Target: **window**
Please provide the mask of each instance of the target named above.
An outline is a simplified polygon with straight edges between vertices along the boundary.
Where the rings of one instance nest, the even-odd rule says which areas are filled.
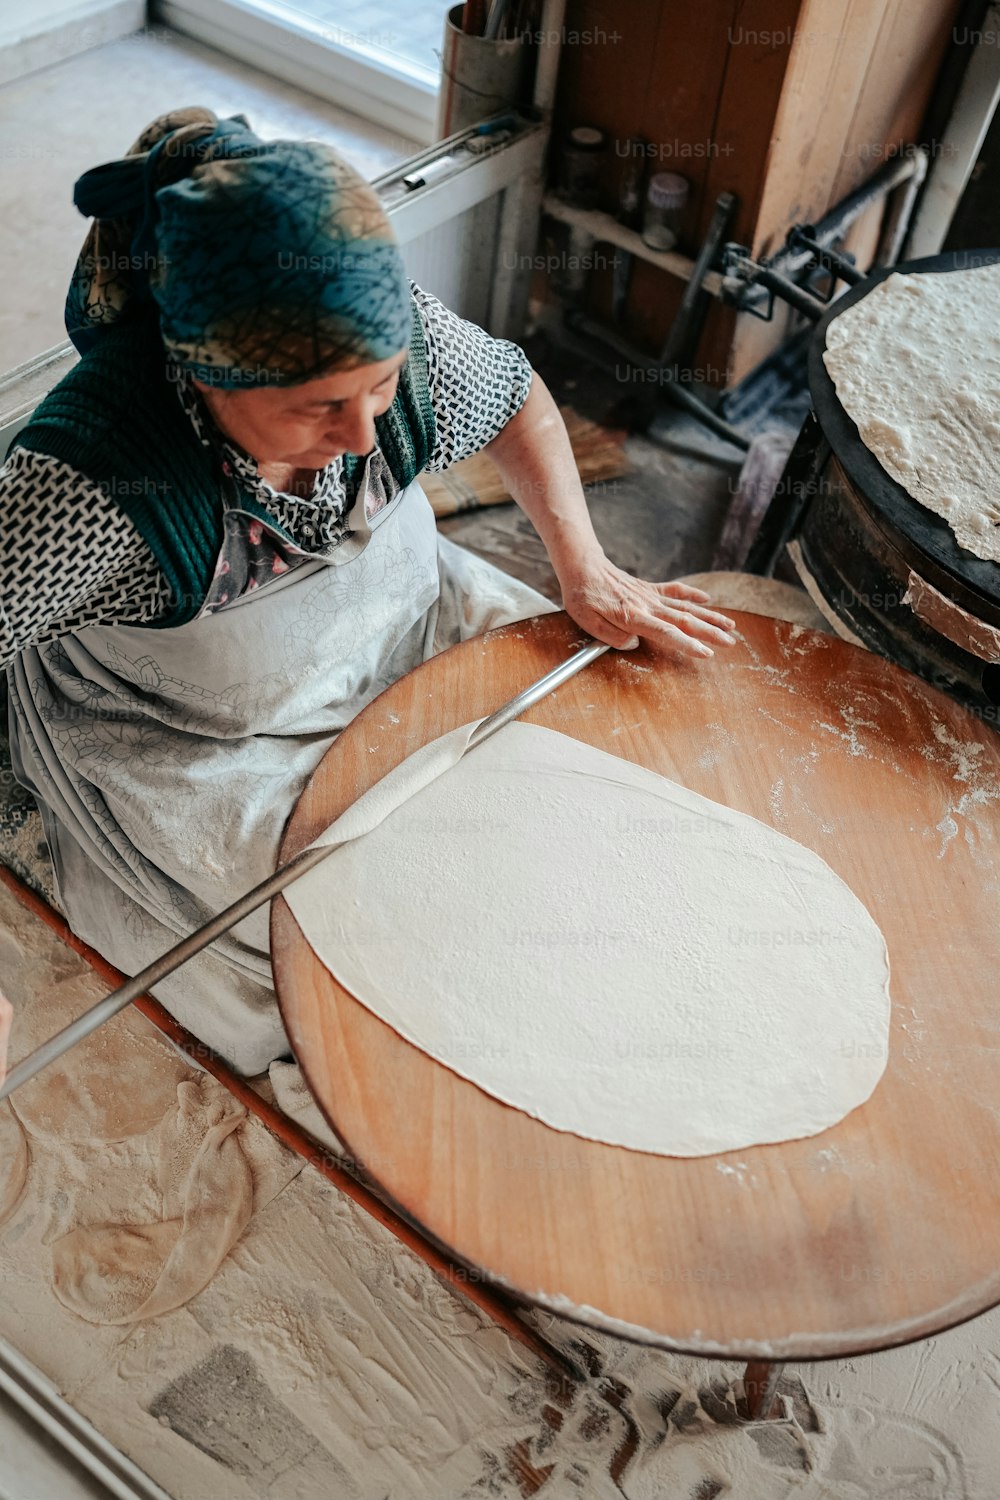
[[[291,0],[160,0],[155,9],[157,20],[375,122],[398,131],[411,143],[429,144],[434,138],[441,50],[447,4],[442,0]]]

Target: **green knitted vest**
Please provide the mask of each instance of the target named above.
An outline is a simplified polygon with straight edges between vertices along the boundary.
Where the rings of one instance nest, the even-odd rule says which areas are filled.
[[[199,439],[168,378],[163,347],[156,327],[147,320],[112,328],[48,394],[12,443],[60,459],[98,485],[127,515],[143,537],[168,581],[171,594],[171,613],[149,624],[157,628],[175,627],[195,618],[205,600],[223,538],[223,480],[217,455]],[[411,301],[412,327],[410,351],[393,404],[376,422],[378,444],[397,483],[406,486],[426,467],[435,441],[435,422],[429,391],[426,344],[416,303]],[[287,536],[273,516],[241,488],[233,501]],[[364,460],[356,455],[344,456],[349,503],[353,498]]]

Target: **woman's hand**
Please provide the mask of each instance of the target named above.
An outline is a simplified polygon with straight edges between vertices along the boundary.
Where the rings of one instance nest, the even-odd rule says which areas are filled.
[[[712,657],[715,646],[733,646],[734,621],[707,606],[711,597],[698,588],[679,582],[653,583],[636,578],[615,566],[602,552],[563,564],[558,571],[564,608],[580,626],[597,639],[615,647],[628,649],[643,639],[655,647],[698,657]]]
[[[560,583],[565,609],[582,628],[602,642],[624,649],[644,640],[659,648],[701,657],[714,655],[713,647],[734,645],[733,621],[708,607],[709,595],[684,583],[654,583],[636,579],[611,563],[603,551],[591,522],[570,440],[556,403],[539,375],[533,371],[529,394],[522,407],[485,449],[496,464],[512,497],[529,517],[543,541]]]

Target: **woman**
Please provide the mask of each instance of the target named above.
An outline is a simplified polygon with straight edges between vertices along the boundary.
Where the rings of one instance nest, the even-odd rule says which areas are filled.
[[[571,615],[586,631],[619,648],[646,639],[701,655],[728,641],[731,622],[705,607],[707,595],[681,585],[640,583],[605,558],[591,527],[566,433],[551,397],[518,348],[460,320],[408,280],[377,195],[330,147],[312,142],[260,142],[244,120],[188,108],[155,120],[124,159],[89,171],[76,185],[75,204],[94,220],[67,296],[67,329],[82,357],[20,432],[0,478],[6,557],[27,560],[8,576],[3,612],[14,772],[39,801],[61,904],[74,931],[130,975],[272,871],[283,826],[306,781],[338,732],[383,688],[450,643],[553,607],[542,596],[440,537],[416,477],[486,447],[545,541]],[[273,995],[264,909],[154,990],[182,1023],[246,1074],[289,1052]]]

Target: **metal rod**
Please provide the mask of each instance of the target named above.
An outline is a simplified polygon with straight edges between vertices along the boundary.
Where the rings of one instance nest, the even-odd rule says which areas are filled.
[[[257,1092],[248,1080],[234,1073],[227,1063],[186,1030],[157,1000],[145,994],[136,1001],[136,1010],[169,1041],[193,1058],[274,1135],[424,1261],[455,1292],[478,1307],[511,1336],[548,1364],[561,1389],[570,1391],[573,1385],[588,1379],[578,1364],[527,1325],[518,1315],[515,1304],[500,1287],[484,1278],[473,1278],[444,1251],[427,1240],[422,1231],[395,1212],[373,1185],[374,1180],[357,1158],[325,1148],[301,1126]],[[0,863],[0,882],[19,903],[108,983],[120,984],[125,978],[110,962],[72,932],[64,917],[14,875],[11,870]],[[5,1346],[0,1337],[0,1359]]]
[[[470,736],[467,749],[474,748],[553,691],[611,648],[606,644],[594,641],[539,679],[481,723]]]
[[[510,0],[493,0],[492,5],[484,32],[485,39],[494,40],[499,38],[502,25],[509,9]]]
[[[486,6],[487,0],[465,0],[462,18],[462,29],[465,34],[478,36],[482,35],[486,18]]]
[[[927,169],[924,153],[918,149],[911,153],[887,160],[870,179],[829,210],[813,227],[813,240],[821,246],[827,247],[843,237],[852,224],[872,205],[915,177],[922,178]],[[814,252],[805,248],[795,249],[786,242],[767,263],[771,271],[791,280],[808,267]],[[739,310],[754,313],[754,309],[763,299],[767,282],[762,278],[746,276],[742,278],[745,288],[736,300]],[[732,285],[727,280],[720,293],[724,301],[734,302]],[[798,309],[815,321],[812,311],[805,305]],[[770,291],[785,295],[781,287],[771,287]],[[816,299],[812,299],[820,310],[826,307]],[[756,264],[746,252],[746,257],[752,264]]]
[[[786,276],[775,270],[773,266],[760,263],[747,256],[731,259],[732,280],[743,286],[762,286],[779,296],[797,311],[802,313],[815,323],[827,312],[827,305]],[[808,257],[812,252],[804,252]]]
[[[882,225],[879,241],[871,269],[885,265],[893,266],[899,261],[921,190],[928,174],[928,159],[925,152],[919,150],[913,158],[915,169],[913,175],[893,191]]]
[[[728,191],[718,195],[710,224],[683,292],[679,309],[671,325],[660,354],[659,364],[668,369],[681,364],[686,356],[694,357],[702,320],[698,316],[699,312],[703,315],[709,300],[704,287],[705,277],[718,258],[728,225],[737,204],[737,197]]]
[[[750,440],[731,424],[724,420],[705,402],[679,380],[667,381],[662,388],[665,399],[690,414],[720,438],[744,452],[749,452]]]
[[[611,329],[577,310],[568,310],[564,317],[563,342],[569,343],[565,333],[570,334],[575,345],[596,363],[602,362],[593,344],[604,345],[617,351],[636,368],[648,371],[655,379],[657,396],[682,408],[695,417],[718,436],[744,452],[750,448],[749,440],[733,426],[722,419],[712,408],[685,385],[679,371],[664,370],[653,360],[638,350]]]
[[[0,1102],[171,973],[339,848],[339,843],[307,848],[250,890],[200,928],[190,934],[33,1051],[12,1069],[0,1083]],[[474,748],[611,648],[595,641],[552,670],[482,722],[471,735],[465,751]]]
[[[866,274],[859,269],[854,260],[820,243],[815,237],[815,227],[810,224],[796,225],[788,233],[787,242],[793,250],[804,249],[810,251],[814,258],[818,267],[833,274],[835,282],[838,278],[852,287],[866,279]]]
[[[870,178],[832,208],[814,226],[814,237],[819,244],[827,245],[843,237],[847,230],[871,205],[887,195],[921,169],[919,158],[923,153],[915,152],[887,160]],[[770,263],[773,268],[789,276],[804,268],[810,257],[809,251],[794,251],[786,245],[777,251]]]

